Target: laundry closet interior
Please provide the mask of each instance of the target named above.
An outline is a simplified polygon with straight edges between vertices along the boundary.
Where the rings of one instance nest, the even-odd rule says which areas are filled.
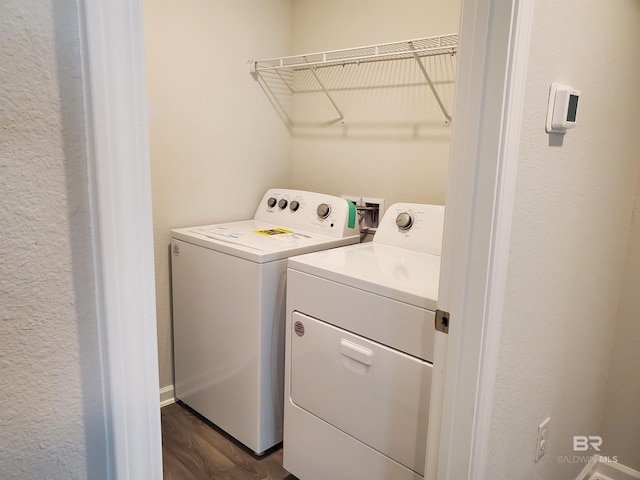
[[[458,33],[460,8],[458,1],[336,0],[201,1],[177,2],[157,0],[143,3],[148,100],[155,251],[160,384],[162,394],[170,399],[173,386],[169,260],[170,229],[250,218],[267,188],[291,188],[329,194],[384,199],[387,206],[399,201],[444,205],[451,127],[415,58],[391,59],[319,68],[315,71],[345,118],[341,118],[310,71],[295,74],[295,94],[278,80],[291,72],[266,72],[258,78],[249,72],[249,61],[427,38]],[[447,53],[421,59],[449,116],[452,110],[457,56]]]
[[[271,188],[285,188],[362,198],[384,199],[386,208],[398,201],[445,205],[452,127],[446,116],[452,115],[458,56],[446,53],[420,58],[433,86],[432,90],[415,58],[383,58],[373,61],[316,64],[318,51],[330,58],[332,51],[370,46],[376,48],[394,42],[446,36],[459,32],[460,2],[443,0],[224,0],[175,2],[167,0],[143,1],[154,234],[160,388],[160,403],[173,399],[173,363],[169,243],[171,229],[252,218],[264,193]],[[594,91],[581,100],[580,124],[575,132],[590,132],[583,137],[569,134],[564,149],[552,144],[535,114],[527,118],[524,139],[535,138],[540,149],[532,151],[535,158],[560,154],[573,161],[579,155],[569,148],[572,144],[588,149],[591,161],[579,162],[594,177],[605,171],[590,140],[596,137],[586,127],[602,120],[585,106],[605,103],[600,87],[606,80],[626,78],[626,72],[618,73],[616,55],[606,56],[613,67],[604,70],[585,42],[576,47],[576,58],[586,58],[583,65],[565,64],[563,60],[547,66],[548,42],[532,41],[528,80],[531,98],[526,105],[526,114],[546,111],[549,83],[573,75],[576,88]],[[620,376],[620,384],[631,385],[634,363],[625,360],[636,347],[621,349],[617,343],[610,349],[618,358],[608,368]],[[548,18],[556,19],[554,7],[538,1],[534,33],[544,38]],[[609,440],[636,409],[634,400],[631,407],[615,408],[618,403],[607,401],[616,420],[606,435]],[[552,210],[542,211],[533,201],[520,225],[525,239],[536,229],[534,211],[547,218]],[[286,63],[289,56],[297,56],[297,64],[313,64],[312,68],[258,70],[265,58]],[[583,12],[600,29],[633,30],[621,20],[589,13]],[[550,386],[548,391],[525,398],[519,412],[531,411],[531,405],[547,404],[556,393]],[[547,167],[530,181],[531,191],[560,183],[545,176],[555,172]],[[602,376],[602,382],[583,381],[579,387],[594,385],[607,390],[607,399],[626,399]],[[553,354],[583,349],[582,337],[576,337],[566,345],[548,349]],[[506,347],[514,351],[527,334],[516,330]],[[511,405],[518,396],[516,389],[503,389],[504,404]],[[516,361],[512,378],[502,381],[509,386],[520,379]],[[616,339],[632,339],[634,334],[625,326]],[[619,304],[630,306],[633,294],[623,294]],[[571,425],[563,435],[587,434]],[[627,290],[633,293],[634,271],[631,266]],[[587,71],[602,74],[589,85]],[[571,191],[568,187],[563,203],[573,205]],[[630,235],[630,246],[637,237],[637,221]],[[629,249],[628,259],[637,261],[637,250]],[[566,52],[553,48],[553,58],[561,58]],[[526,308],[527,304],[519,298],[512,308]],[[525,419],[534,428],[543,418]],[[409,54],[419,41],[404,44]],[[559,302],[574,308],[574,297]],[[536,269],[521,273],[535,280]],[[578,43],[588,32],[581,32],[572,39]],[[618,445],[634,444],[623,435]],[[590,419],[599,425],[603,412]],[[515,448],[524,457],[528,447]],[[541,262],[543,272],[553,261]],[[523,143],[523,151],[529,155],[529,143]],[[558,451],[571,450],[567,442]],[[608,198],[602,205],[615,205]],[[620,100],[611,104],[622,109]],[[562,218],[573,218],[567,210]]]

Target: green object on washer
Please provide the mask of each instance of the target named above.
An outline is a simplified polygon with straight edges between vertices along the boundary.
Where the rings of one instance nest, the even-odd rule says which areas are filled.
[[[357,210],[356,205],[352,202],[348,200],[345,201],[347,201],[349,205],[348,220],[348,228],[352,228],[351,229],[355,228],[356,218],[357,214]]]

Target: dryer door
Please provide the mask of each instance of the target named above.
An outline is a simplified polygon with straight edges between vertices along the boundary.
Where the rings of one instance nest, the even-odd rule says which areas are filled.
[[[420,474],[424,474],[428,416],[432,370],[432,364],[294,311],[293,318],[291,348],[291,398],[295,404],[357,439]]]

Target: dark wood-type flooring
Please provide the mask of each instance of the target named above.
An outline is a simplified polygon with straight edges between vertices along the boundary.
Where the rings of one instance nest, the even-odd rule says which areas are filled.
[[[211,479],[222,480],[298,480],[282,468],[282,449],[278,447],[262,456],[258,457],[220,430],[213,426],[186,406],[179,404],[172,404],[161,408],[164,480],[207,480]]]

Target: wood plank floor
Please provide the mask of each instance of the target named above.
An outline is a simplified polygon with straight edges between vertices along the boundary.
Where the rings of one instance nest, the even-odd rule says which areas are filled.
[[[171,480],[298,480],[282,468],[282,449],[279,448],[261,457],[258,457],[220,430],[213,426],[186,406],[179,404],[173,404],[161,408],[164,480]]]

